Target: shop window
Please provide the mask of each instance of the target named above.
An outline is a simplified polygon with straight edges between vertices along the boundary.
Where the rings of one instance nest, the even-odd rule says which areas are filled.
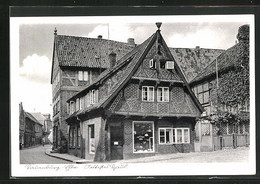
[[[89,142],[89,152],[90,154],[94,154],[95,152],[95,134],[94,125],[89,125],[88,128],[88,136],[89,140],[88,138]]]
[[[190,137],[189,128],[159,128],[159,144],[177,144],[190,143]]]
[[[88,81],[88,71],[78,71],[78,80],[81,81]]]
[[[152,86],[143,86],[142,89],[142,101],[144,101],[153,102],[154,100],[154,87]]]
[[[134,144],[134,148],[133,152],[136,153],[145,153],[154,152],[154,142],[153,144],[154,138],[154,124],[153,122],[149,122],[145,121],[143,122],[133,122],[133,134]]]
[[[157,101],[160,102],[169,102],[169,87],[158,87],[157,92]]]

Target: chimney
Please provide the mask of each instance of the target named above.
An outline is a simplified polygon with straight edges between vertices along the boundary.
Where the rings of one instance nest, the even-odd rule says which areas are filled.
[[[134,38],[128,38],[127,41],[127,43],[131,45],[135,45],[135,43]]]
[[[112,51],[109,55],[110,68],[113,68],[115,66],[116,62],[116,53],[115,53]]]
[[[102,39],[102,35],[98,35],[98,39]]]

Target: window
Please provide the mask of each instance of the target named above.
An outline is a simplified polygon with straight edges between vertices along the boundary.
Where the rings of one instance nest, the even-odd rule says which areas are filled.
[[[149,66],[151,69],[155,69],[156,67],[156,61],[154,59],[150,59],[152,60],[149,60]]]
[[[69,115],[70,111],[70,105],[71,104],[67,103],[67,111],[66,111]]]
[[[90,104],[94,104],[98,102],[98,90],[91,90],[90,93]]]
[[[80,110],[79,109],[79,98],[77,98],[76,101],[76,111]]]
[[[142,101],[146,101],[153,102],[154,100],[154,87],[152,86],[143,86],[142,89]]]
[[[194,92],[196,96],[201,104],[209,103],[209,97],[210,99],[209,94],[210,96],[209,91],[209,84],[207,81],[206,83],[199,85],[195,87],[194,88]]]
[[[84,97],[80,97],[79,100],[79,108],[80,110],[84,108]]]
[[[168,144],[173,142],[173,129],[171,128],[162,128],[164,129],[159,129],[160,135],[160,144]]]
[[[160,60],[160,68],[165,69],[166,61],[164,60]]]
[[[94,125],[89,125],[88,127],[88,131],[89,145],[89,152],[90,154],[94,154],[95,152],[95,136]]]
[[[78,71],[78,80],[83,81],[88,81],[88,71]]]
[[[169,88],[167,87],[158,87],[157,92],[157,101],[160,102],[169,102]]]
[[[177,144],[190,143],[190,139],[189,128],[159,128],[159,144]]]
[[[73,114],[75,111],[75,102],[74,101],[70,101],[70,114]]]
[[[154,123],[152,122],[145,121],[142,121],[138,122],[133,122],[133,141],[134,139],[133,152],[136,153],[145,153],[154,152],[154,132]]]

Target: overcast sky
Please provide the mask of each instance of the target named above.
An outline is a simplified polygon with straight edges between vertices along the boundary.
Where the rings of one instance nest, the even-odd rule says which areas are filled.
[[[22,102],[26,111],[33,112],[52,113],[52,88],[50,83],[52,54],[53,50],[54,28],[57,27],[57,33],[61,35],[66,35],[88,37],[95,38],[99,35],[102,35],[104,39],[108,39],[108,31],[109,33],[109,39],[119,41],[126,42],[128,38],[134,38],[136,43],[140,44],[155,32],[157,28],[154,23],[126,23],[123,21],[119,23],[115,22],[106,23],[66,24],[53,23],[37,24],[25,24],[25,23],[19,25],[19,85],[23,86],[19,94],[19,101]],[[203,48],[226,49],[234,45],[236,40],[237,31],[240,26],[247,23],[246,21],[226,22],[211,22],[207,21],[193,22],[181,22],[173,23],[169,22],[165,23],[162,20],[161,32],[165,40],[169,47],[180,48],[195,48],[197,45]]]

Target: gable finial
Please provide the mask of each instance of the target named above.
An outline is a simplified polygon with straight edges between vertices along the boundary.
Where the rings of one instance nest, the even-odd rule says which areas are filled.
[[[55,26],[54,33],[55,37],[57,34],[57,30]]]
[[[156,22],[156,25],[158,29],[159,31],[162,23],[160,22]]]

